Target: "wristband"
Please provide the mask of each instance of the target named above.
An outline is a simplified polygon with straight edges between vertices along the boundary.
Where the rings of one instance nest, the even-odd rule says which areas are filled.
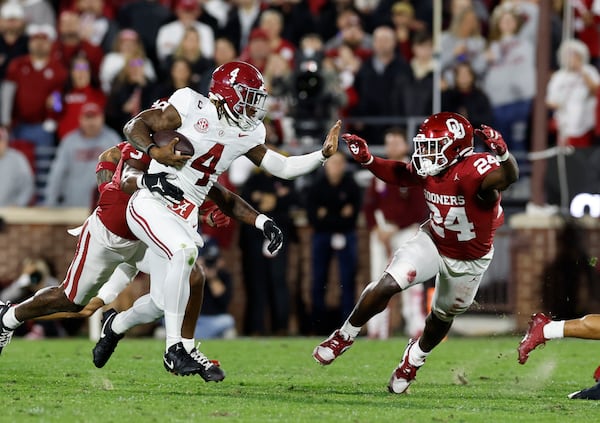
[[[108,161],[102,161],[97,164],[96,169],[96,173],[100,172],[102,170],[106,170],[110,171],[114,173],[116,170],[117,166],[115,163]]]
[[[321,155],[323,156],[319,159],[322,164],[324,165],[324,164],[328,159],[329,158],[325,156],[321,150]]]
[[[259,214],[256,218],[256,219],[254,224],[256,228],[262,231],[264,228],[265,223],[269,220],[270,220],[267,216],[263,214]]]
[[[154,147],[159,147],[154,143],[152,143],[148,145],[147,146],[141,147],[138,149],[147,155],[150,156],[149,151],[150,153],[150,149]]]
[[[370,158],[367,162],[361,163],[362,166],[366,166],[371,164],[374,160],[374,156],[372,154]]]
[[[498,155],[496,156],[499,161],[502,162],[507,161],[510,156],[510,154],[507,149],[503,155],[499,156]]]

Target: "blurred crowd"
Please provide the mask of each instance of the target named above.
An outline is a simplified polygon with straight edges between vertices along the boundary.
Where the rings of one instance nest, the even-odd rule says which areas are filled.
[[[598,99],[600,83],[600,0],[559,1],[513,0],[443,0],[439,57],[434,53],[433,0],[5,0],[0,7],[0,175],[5,182],[0,187],[0,206],[94,207],[96,195],[95,169],[99,153],[123,139],[122,126],[140,111],[185,85],[207,95],[212,70],[234,58],[250,62],[263,73],[269,94],[266,124],[269,147],[285,152],[318,145],[331,123],[342,117],[346,130],[364,137],[383,153],[390,154],[387,138],[398,138],[409,149],[413,133],[407,132],[407,119],[431,115],[435,85],[441,88],[441,109],[463,114],[478,128],[483,122],[499,129],[527,175],[533,104],[536,93],[536,48],[541,4],[550,5],[550,75],[545,96],[551,144],[582,148],[597,145],[600,134]],[[240,158],[220,182],[242,194],[257,209],[273,217],[292,242],[295,238],[294,217],[299,209],[306,212],[308,225],[314,228],[312,273],[313,331],[325,332],[331,328],[317,327],[327,313],[323,296],[330,261],[334,255],[346,262],[356,262],[356,225],[362,211],[373,235],[371,248],[390,249],[394,231],[414,226],[424,212],[417,210],[412,221],[393,222],[394,216],[386,216],[372,203],[387,192],[385,186],[369,180],[341,155],[315,174],[290,183],[254,169]],[[248,299],[245,334],[285,333],[289,325],[289,293],[284,283],[288,252],[282,250],[277,259],[264,262],[260,234],[240,232],[241,249],[257,255],[242,258],[245,289],[256,296]],[[345,286],[340,295],[344,316],[353,303],[355,269],[347,266],[338,270]],[[233,229],[210,233],[225,250],[231,246]],[[406,201],[413,193],[393,193],[397,201]],[[264,310],[270,310],[271,329],[265,326]]]

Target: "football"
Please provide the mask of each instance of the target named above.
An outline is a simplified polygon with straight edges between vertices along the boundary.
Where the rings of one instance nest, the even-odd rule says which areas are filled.
[[[191,143],[188,138],[177,131],[173,130],[163,130],[153,133],[153,140],[156,145],[160,147],[168,144],[175,137],[179,138],[179,142],[175,146],[175,152],[184,155],[188,155],[192,156],[194,153],[194,149]]]

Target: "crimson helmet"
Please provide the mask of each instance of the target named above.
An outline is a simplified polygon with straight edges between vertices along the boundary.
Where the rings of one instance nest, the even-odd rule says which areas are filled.
[[[222,102],[228,118],[237,124],[240,129],[246,131],[255,129],[265,117],[266,111],[265,105],[267,96],[263,77],[258,69],[248,63],[239,61],[233,61],[221,65],[213,72],[209,92],[209,98]]]
[[[418,134],[413,138],[414,146],[414,152],[412,156],[412,162],[418,174],[423,177],[437,175],[443,170],[455,164],[462,157],[468,155],[473,152],[473,128],[470,122],[460,114],[449,112],[443,112],[432,115],[421,124]]]

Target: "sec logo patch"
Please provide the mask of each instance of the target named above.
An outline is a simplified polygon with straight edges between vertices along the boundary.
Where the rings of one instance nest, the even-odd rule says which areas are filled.
[[[207,119],[203,118],[200,118],[194,125],[195,130],[201,133],[205,133],[207,132],[209,127],[209,123]]]

